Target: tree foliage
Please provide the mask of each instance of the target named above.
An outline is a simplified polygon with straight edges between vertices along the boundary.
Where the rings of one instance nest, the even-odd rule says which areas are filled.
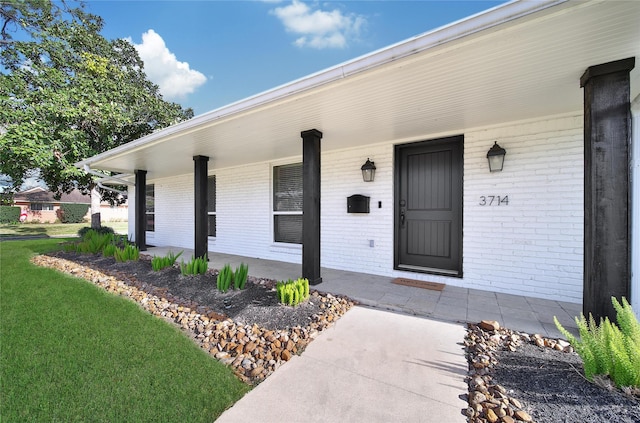
[[[81,3],[70,7],[68,2],[54,3],[48,0],[15,0],[0,2],[0,126],[0,173],[10,176],[15,186],[19,186],[32,169],[40,169],[41,177],[50,188],[59,194],[77,187],[84,192],[89,192],[93,186],[93,178],[74,166],[76,162],[139,138],[156,130],[193,116],[193,111],[163,100],[157,86],[148,80],[144,71],[144,65],[132,44],[122,39],[108,40],[101,35],[103,20],[98,16],[87,13]]]

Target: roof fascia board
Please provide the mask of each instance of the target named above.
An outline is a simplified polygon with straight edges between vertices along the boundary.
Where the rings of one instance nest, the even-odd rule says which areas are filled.
[[[78,162],[74,165],[81,168],[103,160],[168,140],[174,135],[191,131],[204,124],[210,124],[228,117],[239,114],[293,95],[298,94],[367,70],[372,69],[473,34],[569,1],[571,0],[544,0],[540,1],[514,0],[430,31],[332,67],[211,111],[163,129],[131,142]]]

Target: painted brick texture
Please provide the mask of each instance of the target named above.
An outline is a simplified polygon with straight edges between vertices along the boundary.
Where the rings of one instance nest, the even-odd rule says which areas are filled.
[[[463,278],[457,278],[393,270],[394,244],[393,222],[394,198],[394,143],[377,144],[361,148],[322,152],[321,203],[321,263],[324,267],[389,276],[399,276],[507,293],[576,302],[582,301],[583,245],[583,154],[582,114],[563,116],[448,133],[441,136],[464,134]],[[273,243],[272,205],[272,165],[301,162],[301,156],[274,163],[267,162],[226,169],[210,169],[217,182],[217,237],[209,241],[210,251],[300,263],[301,247]],[[156,232],[148,237],[148,244],[193,248],[193,174],[153,181],[156,186]],[[507,151],[504,170],[498,173],[488,172],[486,153],[495,140]],[[370,196],[370,214],[347,214],[347,197],[354,194]],[[375,182],[363,183],[360,168],[368,157],[374,162],[377,168]],[[508,204],[480,206],[482,196],[508,197]],[[437,134],[406,141],[417,141],[439,138]]]
[[[502,292],[575,302],[582,302],[583,250],[583,148],[582,116],[578,115],[470,132],[465,135],[464,232],[464,285]],[[495,140],[507,151],[504,169],[501,173],[489,173],[485,153]],[[480,206],[480,196],[509,196],[509,205]]]

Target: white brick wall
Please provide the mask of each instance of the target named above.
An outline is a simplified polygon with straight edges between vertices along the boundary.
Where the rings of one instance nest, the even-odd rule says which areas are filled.
[[[325,152],[321,158],[322,171],[321,182],[321,241],[322,245],[321,260],[322,266],[331,268],[386,275],[393,269],[393,146],[388,144],[348,150]],[[356,194],[370,196],[370,214],[347,213],[347,197]],[[375,163],[376,168],[375,181],[367,183],[363,181],[360,168],[368,158]],[[370,240],[374,241],[374,247],[370,247]]]
[[[464,192],[463,279],[393,270],[394,143],[389,143],[322,153],[321,204],[322,266],[389,276],[400,276],[508,293],[580,302],[582,298],[583,246],[583,184],[582,117],[579,113],[574,116],[564,116],[461,131],[445,135],[464,134]],[[210,251],[293,262],[301,262],[300,246],[280,246],[273,243],[271,170],[274,163],[260,163],[228,169],[210,169],[209,173],[217,176],[217,238],[209,242]],[[156,232],[148,237],[148,243],[193,248],[193,174],[148,182],[156,184]],[[499,173],[489,173],[485,154],[495,141],[507,150],[504,170]],[[354,193],[371,196],[370,214],[347,214],[346,198]],[[360,167],[369,157],[377,167],[375,182],[363,183]],[[479,206],[480,196],[509,196],[509,205]],[[301,162],[301,157],[294,157],[274,164]],[[438,138],[427,134],[422,139]]]
[[[155,232],[147,232],[147,243],[159,246],[168,245],[194,249],[194,177],[193,174],[154,180],[147,180],[147,184],[154,184],[155,206]]]
[[[272,237],[271,192],[271,163],[259,163],[240,167],[216,170],[210,168],[209,175],[216,175],[217,201],[217,237],[209,239],[209,251],[218,252],[292,262],[301,262],[301,246],[290,246],[274,245]],[[147,243],[159,246],[173,246],[194,249],[194,188],[193,175],[182,176],[153,180],[149,179],[146,183],[155,185],[155,232],[147,232]],[[283,163],[301,162],[301,158],[293,158]],[[134,195],[135,190],[130,188],[130,198]],[[135,230],[132,224],[130,228],[131,234]],[[130,215],[130,221],[134,222],[134,217]]]
[[[582,115],[577,115],[467,132],[465,136],[464,251],[464,286],[474,286],[482,289],[577,302],[582,301],[583,247],[583,151]],[[507,151],[504,170],[499,173],[488,173],[486,152],[495,140]],[[509,206],[479,206],[479,200],[482,195],[509,195]]]
[[[279,248],[273,245],[273,233],[271,205],[271,182],[272,164],[264,162],[245,166],[215,171],[217,188],[217,238],[209,243],[209,249],[212,251],[291,262],[301,262],[301,250],[299,246]],[[300,162],[301,158],[293,158],[286,163]]]

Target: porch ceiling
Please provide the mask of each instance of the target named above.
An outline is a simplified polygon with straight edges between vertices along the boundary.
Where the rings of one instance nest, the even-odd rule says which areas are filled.
[[[640,1],[606,1],[569,2],[547,7],[514,19],[502,16],[500,24],[490,25],[488,17],[498,18],[499,9],[509,12],[513,4],[407,41],[234,104],[218,109],[84,161],[92,168],[126,173],[145,168],[148,179],[193,173],[193,155],[210,156],[209,168],[214,169],[301,155],[300,131],[315,128],[323,132],[322,147],[324,151],[381,142],[417,140],[430,134],[460,133],[470,128],[524,119],[582,110],[583,91],[579,84],[580,77],[589,66],[634,56],[640,60]],[[640,91],[640,62],[632,72],[632,100]],[[482,18],[485,22],[480,31],[467,30],[467,35],[454,33],[460,26],[471,27]],[[418,51],[410,51],[413,45],[418,46],[428,38],[430,45]],[[396,59],[392,55],[403,50],[404,55]]]

